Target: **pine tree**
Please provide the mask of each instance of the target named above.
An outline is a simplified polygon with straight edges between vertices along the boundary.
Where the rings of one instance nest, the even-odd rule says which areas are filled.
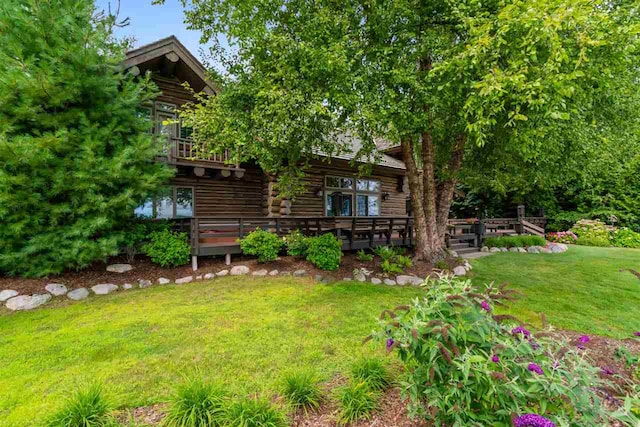
[[[158,149],[157,144],[147,132],[151,123],[138,113],[140,105],[156,96],[154,86],[147,80],[136,81],[120,68],[127,43],[114,38],[112,32],[117,17],[98,12],[91,0],[3,0],[0,5],[0,153],[0,273],[39,276],[59,273],[68,268],[80,269],[95,261],[117,253],[136,206],[171,175],[167,168],[153,161]]]

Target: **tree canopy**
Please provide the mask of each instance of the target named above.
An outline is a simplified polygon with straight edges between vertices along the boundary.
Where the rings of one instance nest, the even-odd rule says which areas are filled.
[[[141,104],[156,95],[148,81],[136,82],[119,68],[127,44],[114,39],[112,32],[116,17],[95,10],[93,2],[85,0],[7,0],[0,3],[0,144],[0,273],[36,276],[58,273],[67,268],[81,268],[96,260],[117,253],[124,234],[123,229],[132,216],[134,208],[171,174],[165,167],[152,161],[159,149],[148,133],[150,122],[137,113]]]
[[[603,149],[600,142],[635,134],[638,30],[637,1],[545,0],[533,2],[521,0],[453,1],[384,0],[371,1],[293,0],[183,0],[189,25],[203,31],[203,41],[214,41],[214,55],[226,68],[222,94],[188,110],[183,117],[196,127],[196,138],[204,151],[232,147],[240,160],[255,159],[266,171],[277,173],[284,190],[294,192],[307,159],[320,152],[331,154],[344,149],[336,144],[335,132],[352,132],[362,139],[361,159],[368,160],[378,137],[401,145],[408,173],[419,257],[432,259],[441,253],[454,189],[462,177],[484,176],[498,186],[529,182],[545,187],[563,182],[562,158],[570,153]],[[223,55],[223,40],[232,45],[232,55]],[[581,159],[574,155],[573,165],[579,165]],[[561,172],[549,174],[554,167]]]

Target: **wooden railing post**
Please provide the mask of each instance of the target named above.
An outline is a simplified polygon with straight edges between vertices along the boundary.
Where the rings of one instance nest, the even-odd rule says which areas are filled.
[[[372,250],[374,245],[374,241],[376,230],[376,218],[373,218],[372,223],[372,227],[369,234],[369,246]]]
[[[353,250],[354,241],[355,237],[356,229],[356,219],[354,216],[352,219],[352,224],[350,240],[350,250]]]
[[[281,234],[281,229],[280,218],[278,217],[277,216],[275,220],[276,228],[276,233],[279,237]]]
[[[387,245],[389,245],[391,244],[393,229],[394,222],[394,218],[391,218],[389,222],[389,228],[387,236]]]
[[[244,223],[243,218],[239,218],[239,239],[242,239],[244,234]]]
[[[192,247],[193,255],[198,255],[199,253],[199,220],[196,216],[196,218],[192,218],[191,223],[191,229]]]

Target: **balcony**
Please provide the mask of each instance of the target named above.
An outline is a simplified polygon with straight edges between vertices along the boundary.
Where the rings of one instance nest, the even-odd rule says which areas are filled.
[[[212,169],[233,170],[244,170],[238,165],[230,164],[229,161],[231,157],[229,149],[221,154],[213,154],[206,157],[199,156],[195,148],[191,139],[173,137],[168,139],[168,145],[166,151],[166,158],[168,163],[172,165],[195,166]]]

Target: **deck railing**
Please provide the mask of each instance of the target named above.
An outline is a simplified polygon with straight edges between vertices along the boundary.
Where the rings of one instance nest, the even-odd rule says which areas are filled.
[[[226,150],[221,154],[213,154],[206,156],[200,156],[194,146],[192,139],[174,137],[169,139],[169,145],[168,154],[170,160],[180,160],[226,164],[230,161],[230,151]]]

